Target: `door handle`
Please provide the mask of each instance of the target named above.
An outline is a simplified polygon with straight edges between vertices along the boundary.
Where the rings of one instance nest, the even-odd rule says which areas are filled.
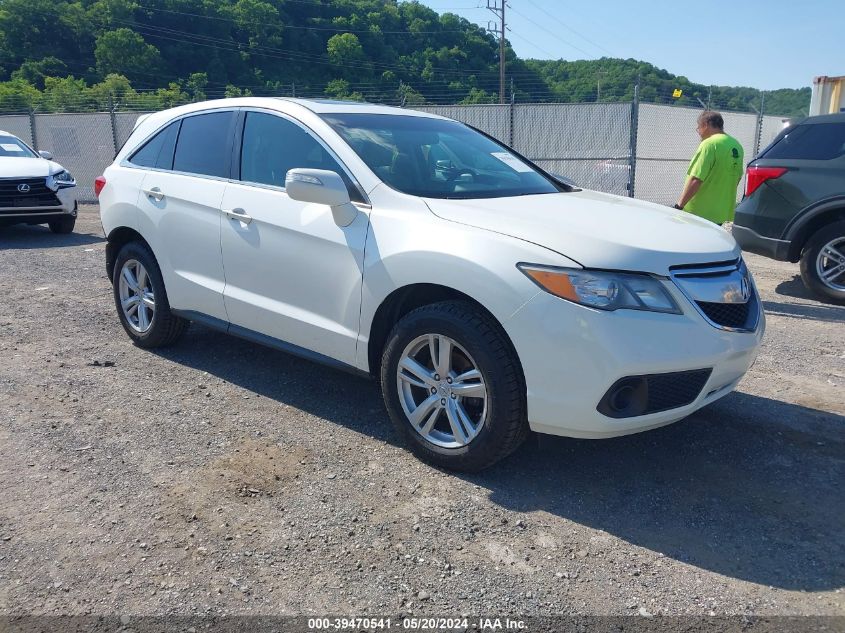
[[[242,208],[237,208],[229,210],[221,210],[229,219],[236,220],[248,225],[252,222],[253,218],[247,214]]]
[[[153,187],[152,189],[142,189],[143,193],[149,197],[153,198],[155,201],[160,202],[165,198],[165,194],[157,187]]]

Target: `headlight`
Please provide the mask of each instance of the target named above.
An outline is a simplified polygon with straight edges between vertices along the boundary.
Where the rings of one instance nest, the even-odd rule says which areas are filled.
[[[50,176],[48,180],[48,186],[54,189],[59,189],[57,188],[72,186],[76,184],[74,179],[70,172],[64,170]]]
[[[677,314],[683,313],[675,301],[659,281],[650,275],[560,268],[521,263],[516,266],[542,289],[556,296],[584,306],[611,311],[621,309],[628,309]]]

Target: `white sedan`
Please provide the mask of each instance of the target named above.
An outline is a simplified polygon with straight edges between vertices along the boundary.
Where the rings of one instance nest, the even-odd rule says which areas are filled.
[[[242,98],[193,104],[150,115],[140,122],[113,163],[95,183],[108,242],[106,256],[118,315],[128,336],[140,347],[174,344],[191,321],[337,367],[372,376],[380,382],[387,410],[399,433],[417,455],[437,465],[478,471],[514,451],[529,431],[600,439],[671,424],[732,391],[755,359],[765,325],[760,299],[735,241],[722,228],[678,210],[577,188],[554,178],[506,146],[459,122],[420,112],[364,104],[268,98]]]
[[[72,175],[60,165],[52,160],[50,152],[37,152],[16,136],[0,130],[0,226],[23,223],[30,224],[47,224],[54,233],[69,233],[73,230],[77,214],[76,183]]]

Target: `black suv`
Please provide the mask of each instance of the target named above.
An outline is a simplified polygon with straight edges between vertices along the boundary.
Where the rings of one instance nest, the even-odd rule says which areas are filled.
[[[740,246],[745,250],[783,261],[800,262],[801,275],[805,285],[816,294],[832,302],[845,304],[845,113],[809,117],[785,129],[748,165],[745,196],[737,208],[733,234]]]

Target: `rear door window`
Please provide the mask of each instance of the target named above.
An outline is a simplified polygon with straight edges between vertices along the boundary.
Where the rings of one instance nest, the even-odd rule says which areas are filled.
[[[816,124],[802,124],[786,132],[779,141],[766,152],[763,159],[826,160],[834,159],[845,155],[845,123],[818,123]]]
[[[162,130],[135,152],[129,160],[133,164],[142,167],[170,170],[173,168],[173,160],[175,147],[181,121],[175,121]]]
[[[182,119],[173,162],[173,170],[182,172],[225,178],[229,178],[229,160],[230,144],[234,112],[228,111],[191,116]]]

